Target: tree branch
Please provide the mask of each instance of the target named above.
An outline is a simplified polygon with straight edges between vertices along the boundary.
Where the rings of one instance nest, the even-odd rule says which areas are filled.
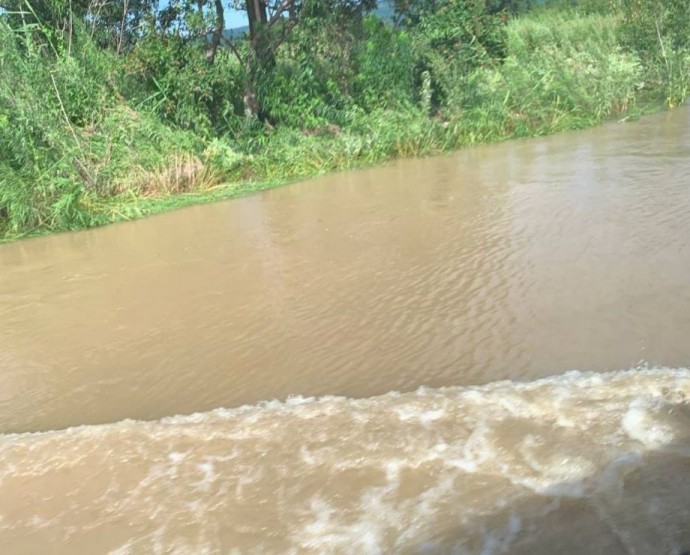
[[[271,49],[274,55],[276,54],[277,50],[286,39],[289,34],[297,23],[297,19],[289,19],[286,23],[281,32],[280,36],[275,41],[273,45],[271,45]]]
[[[123,12],[120,31],[119,37],[117,42],[116,53],[118,55],[120,54],[123,42],[124,37],[129,6],[129,0],[125,0],[123,7]]]
[[[246,62],[240,52],[237,48],[233,43],[232,39],[225,39],[223,43],[227,44],[231,51],[235,56],[242,67],[244,67]]]
[[[267,23],[268,28],[272,27],[279,19],[283,13],[289,9],[295,2],[295,0],[283,0],[271,17]]]

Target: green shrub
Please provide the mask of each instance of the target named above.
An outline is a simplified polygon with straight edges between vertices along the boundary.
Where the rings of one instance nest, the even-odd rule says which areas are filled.
[[[125,79],[123,86],[125,96],[140,109],[151,111],[168,124],[192,131],[204,137],[210,137],[227,131],[235,125],[234,120],[243,114],[242,98],[243,70],[228,50],[219,51],[213,64],[207,64],[203,49],[178,37],[160,37],[153,35],[143,40],[127,55]]]
[[[649,90],[659,93],[670,107],[684,101],[687,97],[690,86],[690,12],[686,0],[623,0],[624,8],[624,16],[622,28],[622,43],[642,57],[645,63],[645,79]]]
[[[109,52],[86,46],[78,50],[47,50],[42,35],[32,32],[36,27],[12,29],[0,18],[0,130],[0,235],[15,235],[38,229],[76,229],[104,221],[102,215],[93,209],[95,199],[124,193],[133,185],[131,176],[154,171],[163,172],[183,154],[202,151],[202,141],[195,135],[167,127],[156,117],[133,110],[117,97],[118,91],[114,90],[112,72],[116,72],[120,62]]]
[[[478,126],[474,134],[481,140],[491,136],[527,136],[589,126],[615,115],[623,115],[633,110],[642,78],[642,69],[638,57],[622,50],[617,44],[616,30],[617,22],[614,17],[589,16],[571,17],[555,14],[543,14],[538,17],[513,20],[507,28],[507,54],[503,64],[478,70],[453,90],[453,109],[459,112],[455,116]]]
[[[354,61],[357,71],[351,87],[351,93],[356,103],[366,111],[369,111],[414,103],[418,95],[416,88],[416,56],[409,32],[395,29],[375,17],[368,17],[365,21],[364,36],[357,48]]]

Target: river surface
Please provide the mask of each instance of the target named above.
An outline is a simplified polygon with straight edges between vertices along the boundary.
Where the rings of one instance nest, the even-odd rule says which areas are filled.
[[[370,170],[330,175],[257,195],[94,230],[0,245],[0,554],[248,553],[679,554],[690,549],[690,262],[690,109],[680,109],[634,122],[542,139],[508,142],[430,159],[401,161]]]

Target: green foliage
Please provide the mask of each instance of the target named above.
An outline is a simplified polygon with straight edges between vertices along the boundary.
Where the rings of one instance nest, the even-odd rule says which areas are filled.
[[[301,25],[296,28],[284,45],[273,68],[269,68],[261,73],[258,80],[258,91],[266,119],[274,125],[285,125],[297,128],[313,128],[330,123],[344,124],[347,113],[352,104],[351,91],[353,82],[356,78],[356,67],[355,58],[358,46],[364,40],[365,32],[362,19],[345,17],[339,12],[321,12],[317,3],[309,5],[310,12],[302,17]]]
[[[416,54],[408,31],[394,29],[375,17],[368,17],[365,21],[364,35],[356,50],[354,64],[357,70],[351,84],[351,93],[356,103],[366,111],[406,105],[414,102],[416,98]]]
[[[491,13],[495,13],[504,12],[514,14],[518,14],[527,12],[535,6],[541,4],[536,0],[487,0],[486,2],[487,10]]]
[[[447,104],[456,84],[465,80],[470,73],[479,67],[498,64],[505,53],[505,43],[504,26],[506,19],[505,14],[494,14],[489,11],[484,0],[442,0],[429,4],[413,4],[414,10],[408,13],[406,21],[412,35],[418,60],[416,68],[418,79],[418,89],[423,89],[423,75],[429,75],[431,92],[430,107],[436,111]]]
[[[205,148],[204,153],[204,158],[210,167],[222,175],[230,175],[239,170],[246,161],[248,157],[232,149],[229,144],[219,139],[212,139]]]
[[[133,110],[119,100],[112,84],[121,62],[110,53],[86,46],[72,56],[66,51],[47,52],[43,34],[33,32],[36,27],[13,30],[0,19],[0,128],[0,235],[15,235],[37,229],[74,229],[103,222],[101,214],[91,209],[94,199],[120,193],[128,189],[128,180],[135,173],[165,166],[165,161],[182,152],[198,150],[202,142],[196,136],[166,127],[158,119]]]
[[[433,154],[476,143],[587,127],[612,117],[628,118],[660,99],[673,106],[690,95],[690,23],[680,0],[551,0],[546,4],[506,0],[399,0],[397,26],[365,14],[371,3],[326,0],[300,4],[299,20],[286,18],[272,28],[274,45],[285,39],[266,64],[251,56],[252,45],[242,38],[221,46],[212,60],[207,57],[206,28],[214,21],[210,1],[179,1],[158,12],[149,0],[131,2],[133,12],[123,19],[116,2],[97,18],[90,11],[95,3],[75,0],[71,14],[59,0],[11,0],[20,11],[0,16],[0,239],[34,232],[75,229],[130,217],[198,198],[223,198],[284,180],[380,162],[393,157]],[[256,95],[257,117],[246,116],[248,92]]]
[[[25,33],[20,39],[0,20],[0,74],[4,75],[0,83],[0,142],[0,185],[0,230],[16,231],[74,217],[81,192],[81,181],[79,173],[80,145],[77,138],[68,132],[71,121],[63,116],[59,80],[65,65],[49,67],[41,63],[41,45],[35,42],[31,33]]]
[[[431,50],[447,59],[451,58],[468,68],[476,67],[494,58],[500,58],[503,52],[502,24],[506,18],[492,14],[487,10],[485,0],[444,0],[434,3],[433,9],[421,9],[418,13],[417,32]]]
[[[343,98],[340,90],[325,64],[316,58],[301,57],[293,60],[285,59],[278,60],[270,72],[264,72],[258,80],[258,93],[261,99],[264,117],[274,125],[282,125],[295,128],[314,128],[332,121],[340,121],[339,110],[343,108]]]
[[[590,126],[612,116],[621,116],[633,109],[641,80],[641,64],[637,57],[622,50],[616,43],[616,19],[597,16],[585,16],[574,19],[566,15],[546,14],[540,17],[512,21],[507,30],[507,55],[504,63],[494,68],[483,68],[474,73],[466,86],[459,88],[454,104],[459,107],[464,118],[479,121],[486,119],[497,127],[491,133],[506,136],[526,136]]]
[[[100,46],[119,50],[128,48],[135,43],[146,19],[150,19],[151,14],[159,0],[127,0],[127,2],[96,2],[89,0],[4,0],[3,5],[7,10],[6,19],[11,27],[22,30],[28,24],[37,26],[44,40],[57,50],[76,38],[71,32],[74,26],[87,25],[89,36]],[[126,14],[122,11],[126,5]],[[79,47],[70,43],[71,47]]]
[[[652,90],[663,90],[667,105],[672,106],[686,100],[690,86],[690,12],[686,0],[623,0],[624,14],[622,29],[622,43],[645,59],[646,74],[645,79]]]
[[[375,163],[397,157],[437,153],[451,148],[453,139],[440,121],[430,121],[421,110],[409,108],[405,110],[383,110],[367,113],[357,109],[353,111],[349,128],[343,131],[316,133],[306,133],[286,127],[279,128],[271,135],[267,148],[261,148],[252,156],[245,159],[240,175],[254,179],[267,179],[271,180],[304,177],[337,169],[351,168]]]
[[[138,108],[152,111],[166,123],[207,137],[227,131],[233,124],[234,119],[242,114],[242,88],[244,79],[242,70],[229,52],[223,51],[218,53],[214,64],[208,64],[203,51],[195,45],[176,37],[159,38],[152,36],[139,42],[129,55],[125,71],[125,94]]]
[[[545,9],[548,10],[566,12],[575,12],[581,15],[590,15],[595,14],[607,16],[620,13],[622,0],[545,0],[542,2],[534,2],[529,8],[537,11]]]
[[[623,42],[643,55],[652,56],[662,55],[665,48],[676,50],[684,49],[690,46],[690,11],[686,0],[623,0],[624,8],[624,22],[622,32]]]

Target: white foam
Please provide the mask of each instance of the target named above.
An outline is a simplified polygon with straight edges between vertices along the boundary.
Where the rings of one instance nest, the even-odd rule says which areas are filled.
[[[173,452],[169,453],[168,457],[171,463],[176,464],[180,463],[185,458],[185,454],[184,453],[176,452]]]
[[[622,427],[625,432],[633,439],[640,442],[649,449],[657,449],[662,446],[672,443],[675,437],[675,433],[672,427],[659,420],[659,415],[660,409],[659,402],[653,404],[644,399],[635,399],[630,403],[630,407],[623,417]]]
[[[23,434],[0,437],[0,464],[3,468],[0,496],[17,491],[40,498],[42,483],[81,501],[53,518],[60,529],[63,519],[98,526],[92,515],[108,515],[104,523],[130,517],[147,526],[135,542],[123,542],[116,555],[132,552],[201,552],[214,542],[221,526],[244,538],[257,551],[367,553],[398,552],[410,549],[492,554],[505,552],[527,533],[536,533],[533,520],[578,497],[609,510],[628,494],[625,481],[644,466],[645,456],[673,446],[673,454],[690,447],[689,416],[684,403],[690,394],[690,370],[658,368],[596,374],[574,372],[528,383],[500,382],[478,387],[421,388],[412,393],[393,393],[368,399],[324,398],[295,398],[148,422],[130,421],[37,434]],[[0,530],[32,525],[27,516],[4,515]],[[92,469],[116,486],[94,488],[108,493],[96,499],[88,493],[98,479]],[[103,450],[113,453],[112,466],[103,466]],[[93,483],[66,482],[76,476],[86,476]],[[463,531],[454,544],[446,531]],[[277,543],[261,543],[262,535]],[[180,538],[179,529],[193,536]]]
[[[205,412],[165,417],[157,421],[139,421],[128,419],[109,424],[84,425],[51,431],[0,434],[0,438],[7,442],[29,436],[40,436],[48,434],[74,434],[95,433],[115,427],[128,427],[139,428],[159,425],[172,426],[202,424],[212,420],[227,420],[243,418],[249,421],[276,412],[295,412],[302,408],[325,412],[333,409],[340,410],[347,408],[366,408],[377,403],[399,399],[412,401],[416,398],[441,398],[452,401],[473,402],[480,404],[487,402],[487,398],[503,407],[511,407],[511,401],[500,397],[506,395],[513,396],[513,401],[525,394],[548,387],[556,400],[576,397],[582,391],[605,387],[624,391],[626,387],[634,387],[636,380],[663,379],[663,385],[655,386],[651,383],[645,383],[647,392],[658,397],[669,391],[676,391],[676,395],[690,396],[690,391],[678,391],[671,384],[675,381],[685,382],[683,387],[687,390],[687,382],[690,378],[690,368],[653,368],[639,368],[601,373],[573,371],[529,382],[499,381],[480,386],[456,386],[433,388],[422,386],[410,394],[392,391],[381,396],[358,399],[334,396],[314,397],[291,396],[284,401],[274,400],[232,408],[220,408]],[[420,418],[416,407],[402,404],[392,410],[401,415],[401,421]],[[487,407],[487,414],[497,407]],[[512,409],[517,411],[518,407],[512,404]]]
[[[211,489],[212,485],[216,478],[216,475],[213,463],[208,460],[204,462],[197,465],[197,467],[202,474],[202,478],[198,481],[197,486],[201,491],[207,492]]]

